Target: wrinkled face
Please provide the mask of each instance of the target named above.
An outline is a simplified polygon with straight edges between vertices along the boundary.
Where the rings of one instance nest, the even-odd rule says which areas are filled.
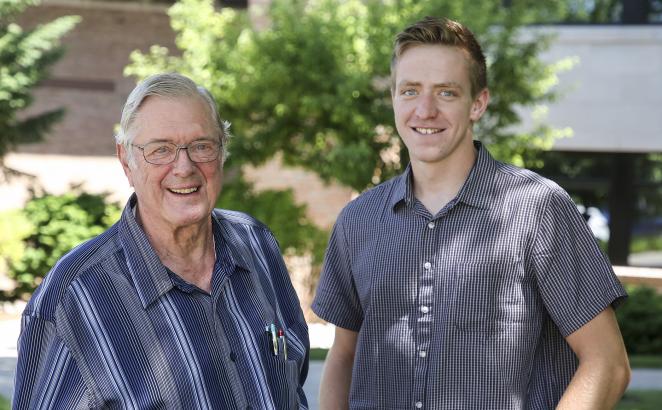
[[[165,165],[156,165],[146,162],[140,149],[132,146],[134,160],[130,161],[122,145],[118,145],[117,150],[126,175],[138,198],[138,208],[142,221],[157,229],[174,229],[208,222],[221,189],[222,177],[222,166],[220,158],[211,162],[195,163],[190,160],[185,149],[180,150],[177,159],[172,163]],[[132,144],[142,145],[152,142],[170,142],[180,145],[203,139],[218,140],[210,123],[210,116],[207,108],[202,100],[195,98],[184,98],[174,99],[150,96],[144,101],[132,126],[135,137]]]
[[[395,87],[392,96],[396,128],[408,150],[412,164],[438,163],[450,158],[459,151],[472,149],[472,124],[483,115],[489,99],[487,88],[481,92],[473,99],[471,95],[471,85],[469,77],[469,64],[464,51],[456,47],[440,45],[419,45],[406,50],[400,57],[396,65]]]

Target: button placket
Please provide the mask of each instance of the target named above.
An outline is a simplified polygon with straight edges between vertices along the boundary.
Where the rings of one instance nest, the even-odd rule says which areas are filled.
[[[435,283],[436,257],[439,229],[435,222],[428,220],[422,226],[421,256],[421,264],[419,269],[418,292],[418,310],[416,332],[416,342],[414,352],[414,387],[412,393],[412,401],[415,408],[423,408],[423,402],[416,400],[424,397],[427,386],[426,375],[429,367],[427,356],[430,348],[432,335],[434,327],[433,318],[431,314],[435,291]]]

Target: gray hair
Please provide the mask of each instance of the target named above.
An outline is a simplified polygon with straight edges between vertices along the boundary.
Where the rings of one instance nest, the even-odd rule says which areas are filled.
[[[229,131],[230,123],[222,119],[218,113],[216,102],[211,94],[206,88],[197,85],[189,78],[177,73],[163,73],[150,76],[138,84],[129,95],[123,108],[119,132],[115,137],[116,143],[124,146],[128,154],[129,159],[133,162],[133,155],[130,146],[135,136],[132,127],[137,117],[139,109],[145,100],[151,96],[170,98],[180,98],[184,97],[195,98],[201,98],[209,108],[210,122],[221,143],[221,164],[224,163],[229,154],[227,147],[231,136]]]

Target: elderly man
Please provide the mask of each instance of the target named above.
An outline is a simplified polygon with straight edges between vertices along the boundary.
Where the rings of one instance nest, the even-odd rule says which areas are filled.
[[[321,399],[322,409],[537,409],[604,409],[613,407],[626,387],[629,375],[628,361],[612,307],[624,298],[626,294],[569,196],[559,186],[532,172],[495,161],[483,145],[473,140],[472,126],[481,118],[489,103],[485,58],[473,34],[461,24],[447,19],[426,18],[405,29],[396,39],[391,68],[394,117],[398,132],[408,150],[411,163],[403,174],[362,194],[341,212],[331,238],[313,308],[319,316],[337,325],[335,342],[329,353],[322,382]]]
[[[244,213],[213,209],[221,189],[223,163],[227,154],[228,126],[218,116],[216,105],[209,92],[179,74],[158,74],[147,79],[134,89],[124,106],[116,152],[135,194],[129,199],[120,220],[105,233],[73,249],[58,262],[32,297],[23,315],[14,401],[14,409],[56,408],[205,409],[282,409],[305,408],[307,404],[302,388],[307,374],[309,345],[306,323],[274,237],[264,225]]]

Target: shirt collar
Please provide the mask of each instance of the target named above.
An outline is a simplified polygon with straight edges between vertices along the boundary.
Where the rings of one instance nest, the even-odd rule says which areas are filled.
[[[229,254],[231,260],[230,263],[247,271],[251,269],[248,261],[252,260],[251,256],[251,252],[245,240],[243,240],[237,232],[234,226],[216,212],[212,212],[212,226],[216,247],[217,260],[222,251],[222,247],[225,247]]]
[[[472,206],[483,209],[489,209],[492,203],[492,192],[494,188],[493,183],[495,174],[498,167],[498,162],[494,159],[486,148],[478,141],[474,141],[474,145],[477,150],[477,157],[468,177],[457,195],[457,200]]]
[[[120,218],[118,233],[121,245],[125,253],[131,279],[141,300],[143,307],[146,308],[149,304],[172,288],[173,284],[165,267],[161,262],[148,240],[147,236],[136,220],[133,209],[137,204],[137,198],[135,192],[129,199]]]
[[[411,174],[412,176],[411,164],[409,164],[403,173],[396,177],[393,183],[393,188],[390,196],[388,206],[389,204],[390,209],[395,210],[396,205],[403,203],[407,206],[412,206],[415,198],[413,194],[413,186],[411,182]]]
[[[477,150],[477,158],[465,182],[456,197],[456,200],[478,208],[486,209],[490,207],[494,175],[498,166],[498,162],[494,159],[485,147],[478,141],[474,141],[474,145]],[[413,172],[410,163],[404,172],[394,180],[394,186],[389,201],[390,208],[394,210],[397,205],[403,203],[408,207],[413,206],[415,198],[413,190]]]
[[[137,198],[134,192],[129,199],[124,209],[119,222],[119,236],[121,245],[124,250],[131,278],[144,308],[146,308],[153,302],[175,286],[166,268],[162,263],[149,241],[146,234],[134,216],[134,209],[137,204]],[[221,262],[219,258],[223,246],[227,247],[233,265],[248,269],[248,265],[238,248],[238,244],[231,240],[225,240],[227,230],[216,217],[213,217],[212,229],[216,246],[216,262],[213,275],[217,276]],[[236,269],[229,269],[230,274]]]

